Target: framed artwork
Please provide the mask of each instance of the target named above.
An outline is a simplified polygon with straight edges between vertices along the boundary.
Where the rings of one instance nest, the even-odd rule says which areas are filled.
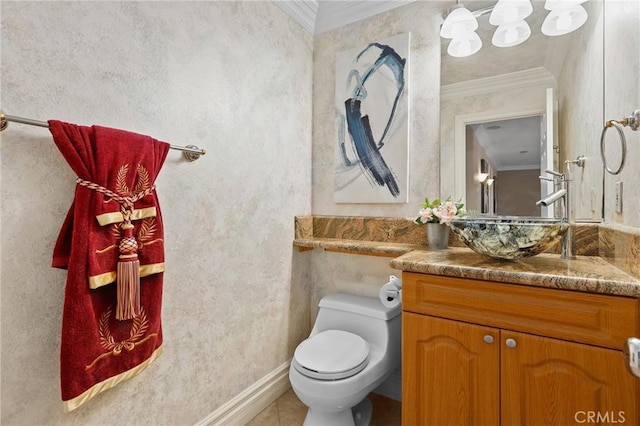
[[[336,72],[335,101],[336,121],[334,201],[338,203],[408,203],[409,135],[409,92],[408,81],[410,33],[374,41],[360,48],[338,53],[336,57]]]

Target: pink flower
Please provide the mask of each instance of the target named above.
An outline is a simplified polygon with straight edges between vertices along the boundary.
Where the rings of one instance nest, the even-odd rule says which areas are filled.
[[[433,213],[435,216],[439,218],[441,223],[446,224],[452,221],[456,215],[457,209],[454,203],[449,200],[442,205],[434,210]]]
[[[434,211],[430,208],[427,208],[419,210],[420,220],[424,223],[428,223],[433,217]]]
[[[420,225],[424,225],[428,223],[436,223],[449,224],[456,216],[464,214],[462,202],[456,203],[448,199],[443,203],[440,198],[437,198],[432,201],[425,197],[425,202],[420,205],[419,216],[414,219],[414,222]]]

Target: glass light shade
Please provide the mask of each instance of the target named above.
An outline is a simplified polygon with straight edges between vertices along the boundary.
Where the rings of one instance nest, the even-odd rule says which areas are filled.
[[[547,16],[543,22],[541,30],[544,35],[551,36],[560,36],[571,32],[581,27],[588,20],[588,15],[585,9],[582,6],[578,5],[568,9],[560,9],[552,10]]]
[[[588,0],[546,0],[544,7],[547,10],[565,9],[572,8],[581,4]]]
[[[441,27],[440,36],[444,38],[449,38],[451,39],[461,37],[466,34],[474,32],[478,28],[478,24],[477,20],[470,11],[461,5],[457,5],[447,16]]]
[[[497,47],[512,47],[521,44],[529,38],[531,34],[531,30],[526,21],[522,20],[514,23],[500,26],[496,29],[492,39],[492,44]]]
[[[480,38],[477,33],[471,32],[460,37],[452,39],[448,47],[447,51],[450,56],[457,57],[465,57],[470,56],[479,51],[482,46],[482,42]]]
[[[478,181],[481,183],[485,183],[487,180],[489,175],[487,174],[489,173],[479,173],[478,176]]]
[[[533,12],[533,8],[530,0],[499,0],[494,7],[489,18],[489,22],[491,25],[498,26],[512,23],[523,20]]]

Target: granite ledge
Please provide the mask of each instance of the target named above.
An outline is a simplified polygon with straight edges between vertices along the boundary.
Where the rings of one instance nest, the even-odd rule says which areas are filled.
[[[356,254],[386,257],[396,257],[415,250],[424,250],[428,247],[424,245],[403,243],[375,241],[351,240],[313,237],[311,238],[296,238],[292,244],[300,251],[311,250],[315,248],[321,248],[327,251]]]
[[[501,261],[478,254],[467,248],[450,248],[442,251],[414,250],[391,260],[391,267],[405,271],[445,276],[493,281],[534,286],[640,298],[640,281],[624,272],[601,258],[593,256],[578,256],[576,260],[562,260],[555,254],[543,254],[514,261]]]
[[[427,250],[427,237],[425,227],[416,225],[412,218],[400,217],[337,216],[331,216],[313,215],[315,216],[295,216],[294,245],[300,251],[310,250],[316,248],[349,253],[379,256],[389,256],[407,253],[407,248],[423,250]],[[579,255],[598,256],[598,224],[582,224],[574,230],[574,246]],[[467,247],[452,231],[449,238],[449,247]],[[548,253],[560,253],[560,244],[556,244]]]

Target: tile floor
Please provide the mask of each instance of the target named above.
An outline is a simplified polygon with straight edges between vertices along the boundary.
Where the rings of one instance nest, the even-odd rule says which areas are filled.
[[[301,426],[304,420],[306,414],[307,408],[296,396],[292,389],[290,389],[245,426]],[[373,393],[369,395],[374,405],[373,415],[371,426],[401,426],[401,403],[397,401]]]

